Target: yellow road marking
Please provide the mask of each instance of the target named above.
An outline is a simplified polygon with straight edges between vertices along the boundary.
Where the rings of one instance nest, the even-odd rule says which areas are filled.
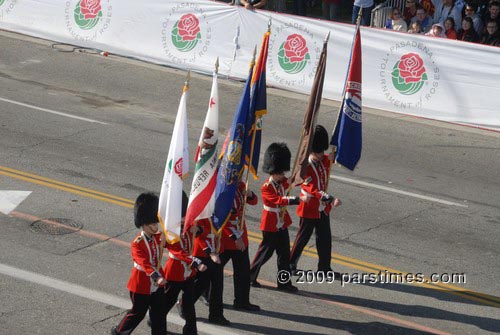
[[[63,182],[33,174],[1,166],[0,167],[0,174],[5,176],[44,186],[87,197],[98,200],[129,208],[133,208],[133,201],[128,199]],[[500,298],[482,293],[472,291],[453,285],[441,283],[429,283],[414,283],[414,284],[442,292],[444,292],[495,307],[500,307]],[[391,273],[395,273],[405,275],[408,273],[379,265],[340,255],[336,253],[332,253],[333,262],[342,265],[362,271],[371,272],[387,271]],[[260,234],[256,232],[248,231],[248,239],[259,244],[262,240]],[[303,254],[313,258],[318,258],[317,252],[312,248],[305,246]]]

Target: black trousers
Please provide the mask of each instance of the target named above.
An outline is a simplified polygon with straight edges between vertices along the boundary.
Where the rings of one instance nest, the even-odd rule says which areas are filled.
[[[194,304],[195,302],[194,296],[195,296],[194,279],[192,278],[182,282],[177,282],[169,281],[165,291],[166,309],[166,315],[176,303],[181,289],[183,293],[182,300],[182,309],[184,317],[186,321],[185,325],[183,328],[183,335],[193,335],[197,334],[196,315]]]
[[[208,268],[203,272],[198,272],[195,282],[195,290],[194,301],[196,302],[205,290],[206,291],[210,286],[210,295],[209,299],[210,303],[209,308],[209,318],[217,318],[223,316],[223,275],[223,268],[222,264],[216,264],[208,257],[199,257]]]
[[[272,232],[262,231],[263,239],[260,244],[251,266],[250,271],[250,281],[252,282],[256,281],[261,268],[272,256],[275,250],[277,255],[277,263],[278,271],[285,270],[290,272],[290,265],[289,261],[290,257],[290,242],[288,229],[282,229],[276,232]],[[279,282],[277,286],[280,286]]]
[[[245,305],[249,303],[250,283],[250,262],[249,257],[248,246],[244,251],[236,250],[225,250],[221,255],[222,268],[228,263],[230,259],[232,262],[233,268],[234,298],[234,304]]]
[[[331,253],[332,241],[330,223],[330,217],[321,211],[319,219],[301,218],[299,230],[294,243],[291,253],[290,263],[292,268],[296,268],[299,259],[302,253],[304,248],[310,240],[313,230],[315,230],[316,240],[316,246],[319,259],[318,264],[318,271],[331,271]]]
[[[151,325],[151,335],[164,335],[166,332],[166,317],[165,319],[166,311],[164,289],[160,287],[157,291],[151,294],[141,294],[130,292],[130,296],[133,304],[132,309],[128,310],[126,315],[121,321],[116,328],[117,334],[124,335],[130,335],[144,318],[148,310],[150,311]]]

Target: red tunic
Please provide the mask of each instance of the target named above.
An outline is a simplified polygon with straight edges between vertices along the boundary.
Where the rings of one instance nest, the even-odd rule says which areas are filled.
[[[301,186],[301,195],[306,195],[310,197],[308,202],[301,201],[298,206],[296,212],[299,217],[316,219],[320,218],[320,212],[323,211],[328,215],[332,207],[331,203],[326,205],[322,202],[320,200],[327,191],[326,189],[330,171],[330,161],[327,155],[325,155],[322,161],[315,164],[310,160],[306,172],[305,181]]]
[[[239,250],[236,246],[235,240],[241,237],[246,247],[248,247],[248,237],[246,225],[245,220],[240,224],[242,214],[244,198],[243,192],[246,187],[244,182],[240,182],[237,189],[233,203],[232,211],[229,220],[223,228],[222,237],[221,237],[223,248],[229,250]],[[252,198],[247,196],[246,203],[250,205],[255,205],[259,202],[257,197],[254,193]]]
[[[157,233],[150,238],[143,232],[140,232],[131,244],[131,250],[132,258],[134,262],[134,266],[127,286],[129,291],[140,294],[150,294],[156,291],[157,289],[151,276],[155,272],[164,277],[164,273],[158,263],[161,243],[160,241],[161,233]]]
[[[202,257],[208,257],[212,252],[217,254],[222,253],[220,242],[220,235],[218,238],[212,230],[210,219],[200,219],[202,220],[196,221],[196,225],[202,228],[203,230],[199,235],[195,237],[194,242],[194,246],[192,255],[199,258]]]
[[[191,265],[193,261],[193,257],[190,255],[190,251],[192,243],[191,238],[188,234],[182,234],[181,238],[178,242],[171,244],[166,245],[169,253],[169,257],[165,265],[164,271],[165,275],[165,279],[168,281],[181,282],[187,280],[195,275],[195,270],[192,269]]]
[[[274,182],[270,176],[262,186],[261,189],[263,205],[264,208],[262,214],[260,228],[262,231],[275,232],[282,228],[287,228],[292,222],[291,218],[285,206],[289,205],[289,199],[285,195],[288,186],[288,179],[284,178],[280,183]]]

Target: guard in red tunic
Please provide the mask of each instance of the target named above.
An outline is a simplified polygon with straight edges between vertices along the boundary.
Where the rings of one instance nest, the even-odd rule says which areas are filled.
[[[290,170],[290,162],[291,154],[285,143],[272,143],[267,149],[264,156],[263,171],[271,175],[262,186],[261,189],[263,205],[263,210],[260,227],[263,235],[263,239],[260,245],[252,263],[250,273],[251,285],[255,287],[262,286],[256,281],[261,267],[272,257],[275,250],[277,255],[277,263],[279,271],[290,271],[289,261],[290,257],[290,244],[289,233],[287,227],[293,222],[285,206],[292,205],[297,205],[299,201],[298,197],[292,196],[286,196],[286,191],[289,185],[287,179],[283,173]],[[290,292],[296,292],[298,289],[289,282],[285,283],[278,283],[278,289]]]
[[[161,233],[158,229],[158,197],[152,193],[142,193],[136,200],[134,208],[135,224],[137,228],[142,228],[141,234],[140,232],[131,244],[131,250],[134,266],[127,286],[129,290],[133,306],[117,326],[112,329],[111,334],[131,334],[143,319],[149,308],[151,320],[151,335],[164,335],[166,331],[165,306],[164,287],[167,281],[164,277],[164,273],[159,263],[161,248]]]
[[[198,273],[195,282],[195,302],[210,286],[209,309],[209,313],[208,322],[224,326],[228,326],[231,322],[225,318],[223,314],[223,268],[219,254],[222,250],[220,237],[213,231],[210,219],[203,219],[195,222],[199,230],[195,239],[194,244],[193,255],[201,260],[203,264],[207,266],[207,271]],[[182,304],[182,312],[185,312],[183,302]]]
[[[181,290],[183,293],[183,316],[186,321],[183,331],[183,335],[197,335],[196,314],[194,305],[195,301],[195,286],[194,281],[197,271],[202,272],[206,270],[206,266],[202,264],[201,260],[191,255],[193,237],[196,233],[198,227],[192,226],[191,231],[181,235],[180,240],[172,244],[167,243],[166,246],[168,250],[169,257],[165,265],[164,271],[167,284],[165,291],[166,305],[166,309],[165,316],[176,303]],[[188,201],[187,195],[183,191],[182,208],[182,217],[184,218],[186,212]]]
[[[260,311],[260,306],[250,303],[249,297],[250,291],[250,264],[248,248],[248,238],[246,224],[245,220],[242,218],[243,206],[245,200],[246,184],[240,181],[237,188],[229,220],[225,225],[222,232],[222,243],[224,250],[221,256],[222,266],[224,267],[231,259],[233,267],[234,301],[233,306],[235,310]],[[258,198],[252,191],[248,191],[246,199],[246,203],[250,205],[256,205],[258,202]]]
[[[318,271],[331,271],[331,250],[332,240],[329,214],[333,206],[337,207],[341,205],[341,201],[328,194],[327,186],[330,173],[331,160],[329,156],[325,154],[329,147],[329,137],[327,132],[323,126],[317,125],[315,129],[312,146],[312,152],[309,157],[309,165],[306,172],[305,181],[301,186],[301,199],[306,198],[306,201],[301,201],[297,209],[297,214],[300,218],[300,226],[291,252],[290,265],[293,272],[297,269],[297,263],[314,230],[316,231],[316,243],[317,253],[319,257],[318,266]]]

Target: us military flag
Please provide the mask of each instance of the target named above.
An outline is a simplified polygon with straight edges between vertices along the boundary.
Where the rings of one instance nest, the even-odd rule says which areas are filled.
[[[340,110],[339,116],[334,130],[330,144],[337,147],[335,159],[337,163],[353,171],[361,157],[362,141],[362,96],[361,91],[362,85],[362,66],[361,43],[360,30],[358,24],[356,31],[349,65],[348,74],[344,90],[344,95]]]

